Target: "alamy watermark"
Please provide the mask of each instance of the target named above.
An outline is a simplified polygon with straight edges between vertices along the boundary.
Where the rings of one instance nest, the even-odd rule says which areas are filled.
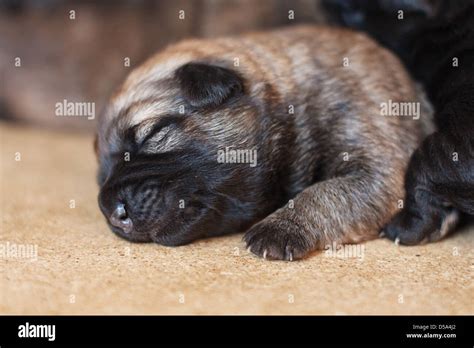
[[[54,324],[45,324],[41,325],[37,324],[31,324],[27,321],[26,323],[18,326],[18,338],[45,338],[49,341],[55,341],[55,337],[56,327]]]
[[[365,246],[361,244],[339,244],[335,242],[331,244],[325,246],[324,250],[324,254],[326,257],[339,258],[356,258],[363,261],[365,253]]]
[[[225,147],[225,149],[218,150],[217,155],[217,159],[218,163],[248,163],[251,167],[255,167],[257,164],[257,150],[253,149],[235,149],[231,147]]]
[[[30,259],[36,262],[38,255],[38,245],[34,244],[22,244],[10,243],[9,241],[0,243],[0,259]]]
[[[415,120],[418,120],[420,117],[420,102],[395,102],[390,99],[388,102],[382,102],[380,105],[380,112],[382,116],[411,117]]]
[[[55,112],[56,116],[84,117],[87,117],[88,120],[93,120],[95,117],[95,102],[72,102],[65,99],[63,101],[55,104]]]

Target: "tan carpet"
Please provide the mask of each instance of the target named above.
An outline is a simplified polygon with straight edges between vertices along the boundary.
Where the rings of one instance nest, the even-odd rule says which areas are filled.
[[[189,246],[169,248],[151,244],[131,244],[118,238],[109,231],[97,207],[97,189],[95,181],[96,160],[92,152],[92,136],[57,133],[1,125],[1,206],[2,220],[0,241],[1,265],[0,312],[23,314],[98,314],[102,313],[193,314],[468,314],[474,313],[473,258],[474,231],[463,231],[439,243],[415,247],[398,247],[384,239],[364,244],[363,258],[333,258],[319,252],[304,261],[290,263],[264,261],[247,253],[239,235],[197,242]],[[32,254],[18,254],[28,245],[32,245]],[[71,208],[71,200],[75,200],[75,208]],[[19,152],[21,161],[14,160]],[[34,258],[34,246],[38,254]]]

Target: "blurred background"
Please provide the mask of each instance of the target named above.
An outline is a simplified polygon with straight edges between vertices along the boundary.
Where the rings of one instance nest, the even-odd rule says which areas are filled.
[[[130,71],[155,52],[167,45],[188,37],[211,37],[237,34],[242,32],[307,22],[322,23],[325,19],[318,0],[133,0],[99,1],[51,0],[0,0],[0,118],[37,127],[72,129],[90,131],[94,130],[96,119],[89,121],[87,117],[59,117],[55,115],[55,105],[64,101],[95,103],[96,118],[108,97]],[[289,18],[290,11],[294,11],[294,18]]]

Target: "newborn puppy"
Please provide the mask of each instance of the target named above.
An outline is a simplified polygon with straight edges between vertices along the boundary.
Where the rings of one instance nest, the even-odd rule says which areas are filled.
[[[113,97],[100,119],[96,146],[100,163],[99,181],[100,185],[99,204],[113,232],[131,241],[150,242],[173,246],[188,243],[196,239],[246,230],[244,238],[250,252],[271,259],[294,260],[332,243],[358,242],[376,237],[380,230],[403,205],[403,178],[410,156],[430,129],[423,106],[416,111],[422,101],[398,59],[362,34],[340,29],[304,26],[231,38],[184,41],[164,50],[133,71]],[[397,117],[394,106],[413,105],[412,114]]]

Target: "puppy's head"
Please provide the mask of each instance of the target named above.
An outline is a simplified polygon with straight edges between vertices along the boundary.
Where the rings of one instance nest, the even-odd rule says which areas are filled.
[[[97,149],[100,167],[98,177],[100,187],[99,205],[111,229],[120,236],[133,241],[152,241],[166,245],[184,244],[199,238],[233,232],[241,231],[275,208],[275,199],[269,199],[275,180],[272,167],[260,160],[273,144],[266,141],[265,118],[265,109],[252,84],[238,72],[224,62],[187,61],[183,64],[171,63],[146,64],[131,75],[109,104],[99,122]],[[255,167],[246,163],[220,163],[219,152],[226,148],[257,151],[259,160]]]

